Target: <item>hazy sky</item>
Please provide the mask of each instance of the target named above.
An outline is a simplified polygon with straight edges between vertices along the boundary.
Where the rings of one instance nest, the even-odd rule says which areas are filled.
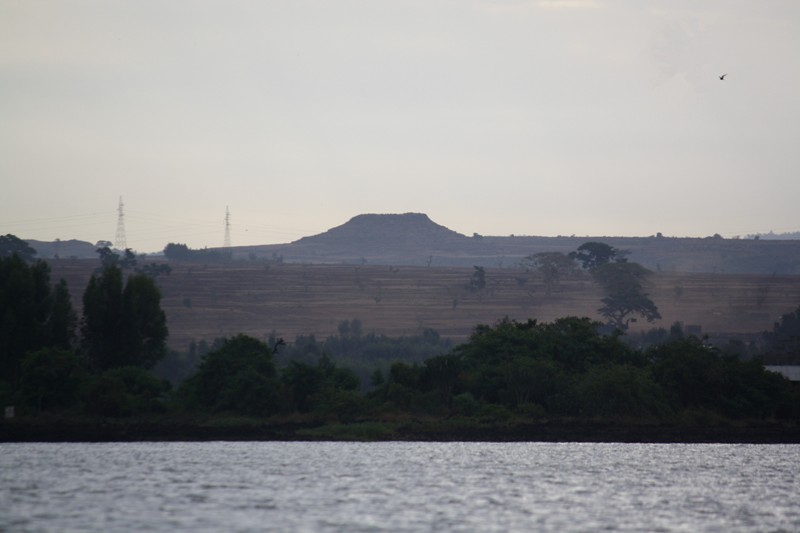
[[[610,235],[729,236],[800,230],[800,3],[795,0],[617,0],[273,0],[129,0],[0,0],[0,233],[38,239],[115,240],[118,198],[124,197],[127,244],[141,252],[159,251],[169,241],[210,247],[223,245],[225,209],[229,206],[232,244],[281,243],[324,231],[362,213],[424,212],[439,223],[467,235]]]

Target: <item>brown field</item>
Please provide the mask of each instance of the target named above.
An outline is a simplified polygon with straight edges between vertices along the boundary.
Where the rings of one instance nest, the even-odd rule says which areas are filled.
[[[171,263],[173,274],[156,279],[163,293],[162,307],[167,314],[171,348],[185,350],[191,340],[208,340],[241,332],[261,338],[272,332],[289,340],[300,334],[313,334],[320,338],[336,333],[340,321],[356,318],[362,322],[364,332],[395,336],[416,334],[427,327],[458,342],[466,338],[476,324],[491,324],[505,316],[520,320],[535,318],[542,322],[569,315],[597,317],[601,294],[585,273],[564,281],[549,294],[538,275],[511,268],[486,269],[486,289],[471,293],[464,288],[474,269],[457,267],[381,266],[275,264],[242,261],[225,264]],[[800,276],[706,273],[655,273],[648,291],[664,318],[652,324],[638,322],[631,330],[667,327],[677,321],[702,327],[703,333],[745,335],[771,329],[780,315],[795,310],[800,304]],[[53,280],[67,279],[77,310],[89,276],[99,263],[95,260],[50,260]]]

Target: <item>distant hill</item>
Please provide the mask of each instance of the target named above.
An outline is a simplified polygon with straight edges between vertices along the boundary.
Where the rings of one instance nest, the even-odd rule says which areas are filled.
[[[656,271],[679,272],[711,272],[777,274],[800,274],[800,240],[725,239],[718,236],[705,238],[643,237],[603,237],[479,236],[467,237],[434,222],[425,214],[407,213],[403,214],[367,214],[356,216],[344,224],[317,235],[305,237],[289,244],[238,247],[230,249],[236,259],[281,259],[286,262],[351,264],[364,264],[503,267],[517,265],[524,257],[541,252],[556,252],[569,253],[587,241],[600,241],[630,253],[629,259]]]
[[[36,257],[40,259],[63,258],[74,258],[78,259],[93,258],[97,258],[96,246],[88,242],[72,239],[73,240],[42,241],[30,239],[24,239],[37,253]]]
[[[456,249],[469,245],[469,238],[434,222],[425,214],[408,213],[404,214],[366,214],[355,216],[346,223],[320,234],[302,238],[294,243],[300,246],[306,245],[317,246],[332,246],[340,250],[351,249],[359,251],[366,251],[372,254],[379,253],[390,253],[400,251],[414,253],[422,249]]]

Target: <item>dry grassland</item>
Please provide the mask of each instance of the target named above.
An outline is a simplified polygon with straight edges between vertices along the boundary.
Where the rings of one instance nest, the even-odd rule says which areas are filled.
[[[474,269],[403,266],[267,264],[260,262],[236,262],[228,264],[171,263],[172,275],[157,277],[170,330],[170,346],[184,351],[191,340],[208,340],[241,332],[261,338],[272,332],[291,341],[297,335],[315,334],[320,339],[337,332],[338,323],[355,317],[362,322],[364,332],[395,336],[416,334],[429,327],[456,341],[465,340],[476,324],[491,324],[505,316],[520,320],[531,318],[546,322],[567,315],[597,317],[602,294],[585,273],[563,281],[549,293],[538,275],[518,269],[486,269],[486,289],[474,293],[465,288]],[[633,330],[669,326],[675,322],[700,326],[705,334],[745,334],[769,330],[781,314],[795,310],[800,304],[800,277],[734,274],[658,273],[653,275],[648,292],[664,318],[654,324],[636,323]],[[67,279],[77,310],[91,272],[98,266],[97,260],[52,260],[52,280]]]

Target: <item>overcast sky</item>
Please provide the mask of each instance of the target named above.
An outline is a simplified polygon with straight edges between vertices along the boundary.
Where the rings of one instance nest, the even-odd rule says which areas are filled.
[[[155,252],[171,241],[210,247],[223,245],[227,205],[233,245],[287,242],[340,225],[356,214],[422,212],[439,224],[468,235],[609,235],[726,236],[800,230],[800,1],[756,0],[546,0],[298,0],[284,1],[0,0],[0,233],[35,239],[115,240],[119,197],[123,197],[127,245],[141,252]]]

